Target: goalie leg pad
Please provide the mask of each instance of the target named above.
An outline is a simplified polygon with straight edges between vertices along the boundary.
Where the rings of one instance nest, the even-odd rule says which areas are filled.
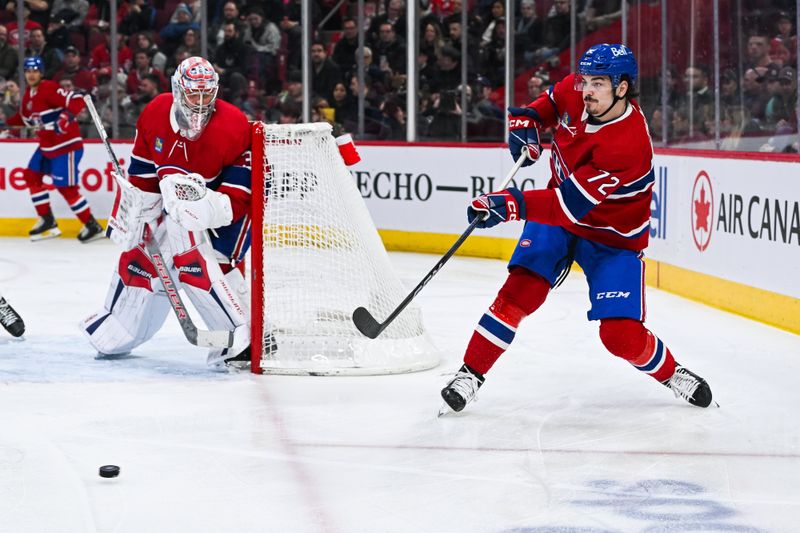
[[[226,330],[234,332],[234,346],[228,349],[210,349],[208,357],[209,365],[238,354],[250,344],[250,327],[249,292],[240,271],[235,269],[224,275],[218,262],[218,257],[205,232],[187,231],[169,217],[165,221],[169,244],[179,281],[208,328],[214,330]]]
[[[141,250],[137,249],[121,255],[129,257],[119,260],[120,270],[115,271],[103,308],[82,321],[80,326],[94,348],[102,354],[119,354],[126,353],[150,339],[162,326],[170,309],[170,305],[165,293],[161,290],[153,291],[155,271],[149,259]],[[121,269],[126,264],[128,268]]]
[[[640,371],[649,375],[658,381],[663,382],[673,374],[675,367],[675,361],[671,352],[661,340],[646,328],[642,322],[626,318],[619,319],[602,319],[600,325],[600,338],[606,348],[614,355],[627,361]]]
[[[464,360],[465,364],[484,376],[506,349],[508,349],[516,334],[516,329],[524,318],[534,312],[545,300],[550,289],[550,283],[544,278],[522,267],[517,267],[512,269],[505,283],[487,312],[482,316],[468,345]]]

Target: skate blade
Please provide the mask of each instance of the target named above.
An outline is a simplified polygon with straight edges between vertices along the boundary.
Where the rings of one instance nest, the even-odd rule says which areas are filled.
[[[437,418],[440,418],[445,415],[455,412],[444,402],[443,401],[438,411]]]
[[[61,236],[61,231],[57,228],[52,229],[37,235],[30,236],[30,241],[35,242],[52,239]]]

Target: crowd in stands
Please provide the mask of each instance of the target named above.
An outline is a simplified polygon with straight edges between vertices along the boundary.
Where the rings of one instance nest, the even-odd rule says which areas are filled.
[[[45,76],[68,88],[92,93],[104,120],[111,126],[111,91],[118,90],[120,137],[132,137],[136,119],[144,106],[160,93],[170,90],[169,77],[183,58],[201,54],[201,0],[117,0],[118,72],[111,71],[110,42],[110,9],[109,0],[23,0],[25,17],[22,38],[17,26],[15,0],[0,0],[0,122],[19,105],[17,45],[22,40],[26,55],[41,55],[46,66]],[[505,33],[513,30],[515,42],[514,75],[527,79],[527,96],[532,99],[569,71],[562,54],[570,45],[571,0],[519,0],[512,30],[507,28],[504,0],[468,0],[467,27],[462,27],[463,0],[420,0],[418,63],[419,88],[418,139],[460,141],[462,117],[466,117],[468,141],[501,141],[504,137]],[[364,139],[402,140],[406,139],[406,0],[365,0],[364,88],[360,87],[357,69],[358,31],[355,0],[313,0],[311,62],[312,120],[331,121],[336,131],[358,131],[358,93],[365,93]],[[300,0],[207,0],[208,56],[221,77],[221,97],[241,108],[250,119],[276,123],[300,122],[302,101]],[[742,45],[746,58],[743,68],[726,66],[721,77],[721,125],[724,138],[752,135],[775,136],[797,132],[796,97],[796,37],[793,12],[780,11],[788,0],[745,0],[759,10]],[[693,63],[688,68],[669,67],[667,107],[661,106],[660,91],[642,95],[655,142],[661,139],[665,121],[669,143],[689,144],[714,138],[714,82],[708,65]],[[621,0],[577,0],[579,37],[621,22]],[[462,62],[466,62],[468,84],[462,86]],[[95,136],[87,119],[84,130],[87,137]],[[466,94],[467,108],[462,110],[462,94]],[[631,5],[652,0],[628,0]],[[465,40],[467,55],[460,54]]]

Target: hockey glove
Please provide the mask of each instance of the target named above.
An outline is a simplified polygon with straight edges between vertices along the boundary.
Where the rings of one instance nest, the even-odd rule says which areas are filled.
[[[182,227],[190,231],[198,231],[225,226],[231,223],[233,214],[230,198],[226,195],[206,188],[205,181],[198,173],[186,174],[175,174],[167,175],[159,184],[164,203],[164,208],[173,220]]]
[[[512,187],[504,190],[479,196],[474,199],[467,209],[468,220],[471,224],[476,217],[482,219],[475,227],[482,228],[492,227],[502,222],[525,219],[525,201],[522,192]]]
[[[533,110],[529,108],[508,107],[509,119],[509,149],[514,160],[516,162],[523,153],[523,147],[527,147],[527,159],[522,166],[529,166],[538,159],[541,153],[541,149],[537,124],[538,114]]]
[[[66,111],[62,111],[56,120],[55,124],[57,133],[65,133],[72,122],[74,120],[74,116],[70,112]]]

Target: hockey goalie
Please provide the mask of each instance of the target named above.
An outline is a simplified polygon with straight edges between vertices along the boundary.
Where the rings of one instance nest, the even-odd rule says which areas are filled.
[[[171,308],[167,293],[161,285],[156,268],[143,243],[144,238],[155,239],[173,273],[173,277],[188,296],[209,329],[233,331],[233,346],[229,348],[212,348],[207,356],[210,366],[249,361],[250,330],[249,291],[243,278],[244,257],[250,244],[250,211],[251,193],[250,128],[245,115],[234,106],[218,99],[218,76],[209,62],[201,57],[190,57],[181,63],[172,77],[172,93],[161,94],[148,104],[138,119],[127,181],[121,176],[114,176],[120,185],[109,222],[108,237],[123,248],[115,269],[103,308],[82,321],[81,326],[93,347],[101,354],[125,354],[148,340],[161,328]]]

